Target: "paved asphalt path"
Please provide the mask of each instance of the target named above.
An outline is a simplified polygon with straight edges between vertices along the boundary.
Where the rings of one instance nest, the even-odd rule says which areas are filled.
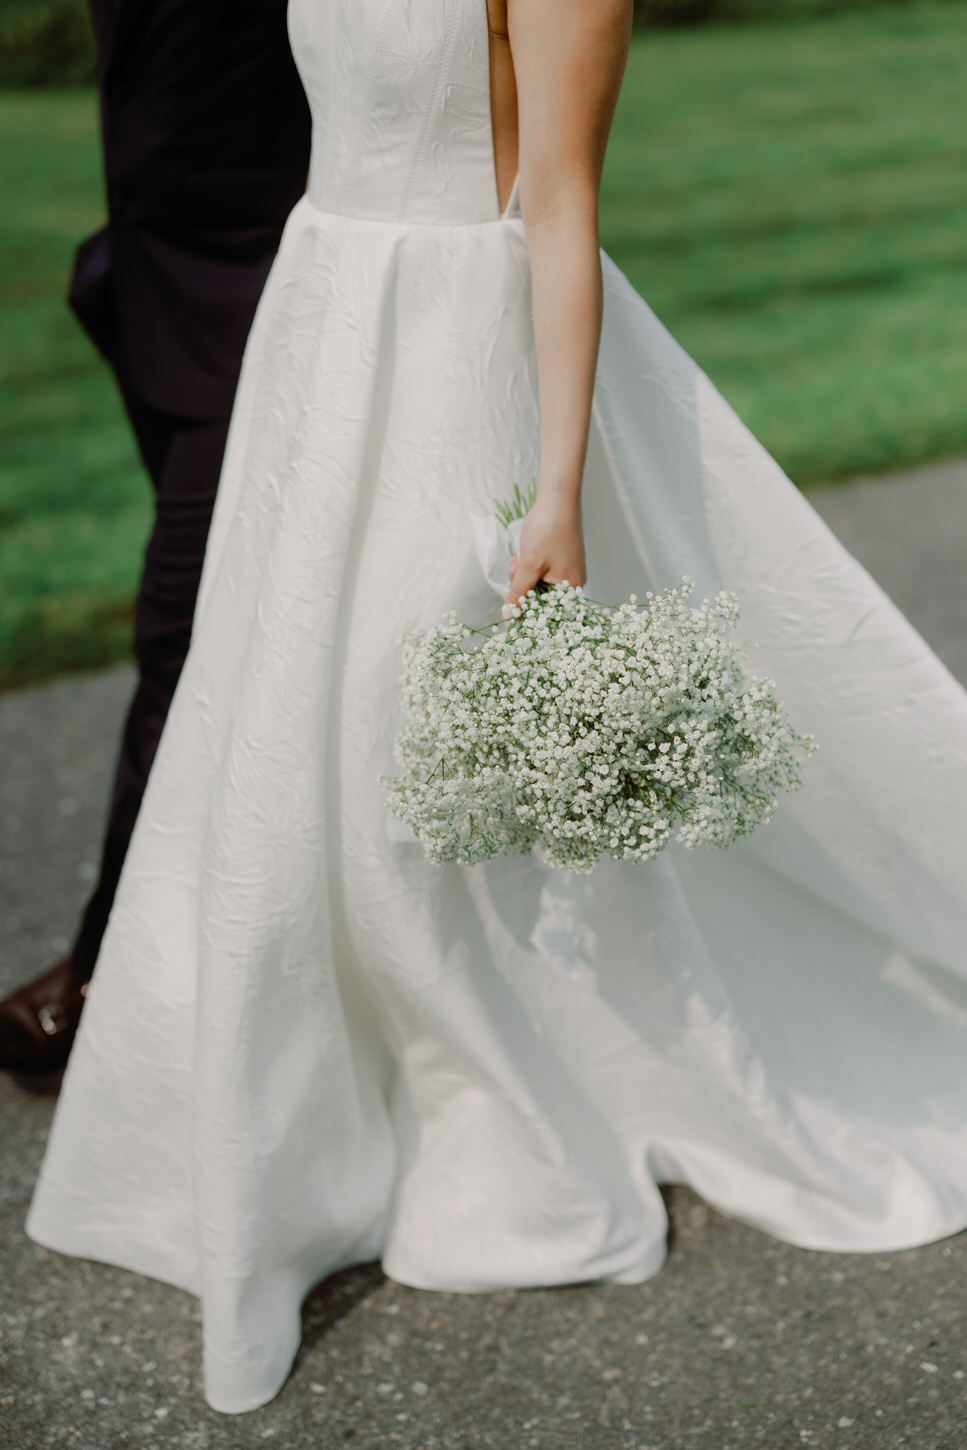
[[[594,1286],[474,1296],[417,1293],[384,1280],[376,1266],[349,1271],[320,1286],[306,1303],[304,1346],[289,1382],[272,1405],[237,1419],[208,1411],[200,1391],[200,1330],[197,1303],[186,1294],[112,1268],[65,1259],[30,1244],[22,1226],[53,1110],[53,1098],[0,1077],[0,1447],[6,1450],[59,1446],[106,1450],[139,1446],[213,1450],[398,1447],[402,1450],[467,1450],[572,1447],[576,1450],[720,1450],[840,1447],[844,1450],[963,1450],[967,1445],[967,1235],[910,1252],[853,1257],[798,1251],[717,1214],[683,1188],[667,1192],[672,1228],[670,1262],[658,1279],[636,1288]],[[64,949],[91,877],[119,718],[131,685],[130,671],[118,670],[3,697],[0,701],[0,989],[31,976]],[[858,483],[813,494],[813,502],[963,681],[967,682],[967,474],[966,461],[891,480]]]

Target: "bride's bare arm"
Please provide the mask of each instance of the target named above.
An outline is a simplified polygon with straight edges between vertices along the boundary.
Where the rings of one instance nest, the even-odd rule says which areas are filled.
[[[632,0],[507,0],[507,25],[518,93],[520,200],[532,262],[534,323],[539,378],[541,454],[537,502],[525,522],[508,598],[513,602],[542,579],[584,584],[585,570],[580,493],[587,443],[602,310],[598,223],[598,195],[607,141],[626,60],[631,30]]]

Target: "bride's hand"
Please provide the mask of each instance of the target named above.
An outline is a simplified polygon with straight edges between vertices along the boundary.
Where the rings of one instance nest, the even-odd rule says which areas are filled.
[[[525,517],[521,531],[520,556],[511,558],[511,575],[506,604],[512,606],[542,580],[552,583],[567,582],[573,586],[582,586],[586,581],[585,555],[580,503],[543,505],[539,497],[537,502]]]

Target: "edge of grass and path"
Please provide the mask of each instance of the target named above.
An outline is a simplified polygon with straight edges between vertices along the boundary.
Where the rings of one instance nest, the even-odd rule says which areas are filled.
[[[809,22],[642,30],[635,37],[606,170],[602,201],[603,244],[658,314],[798,484],[812,486],[967,452],[967,2],[927,0],[922,4],[863,9]],[[64,295],[74,245],[99,224],[103,211],[94,93],[77,89],[0,92],[0,321],[0,690],[128,657],[134,596],[150,515],[150,496],[111,377],[66,309]]]

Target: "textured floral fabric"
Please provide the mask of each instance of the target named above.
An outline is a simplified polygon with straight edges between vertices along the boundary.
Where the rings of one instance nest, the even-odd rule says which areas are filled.
[[[735,589],[754,672],[773,675],[796,723],[820,742],[802,789],[757,836],[725,853],[670,851],[650,865],[602,864],[587,881],[548,871],[532,858],[436,868],[389,824],[378,776],[391,770],[399,717],[400,637],[459,597],[472,520],[537,473],[539,436],[527,242],[518,215],[499,217],[490,140],[485,0],[293,0],[291,32],[316,119],[310,191],[291,216],[247,349],[189,657],[154,769],[65,1083],[28,1230],[42,1244],[165,1279],[202,1296],[207,1396],[219,1410],[249,1410],[279,1390],[298,1344],[300,1300],[312,1282],[342,1265],[380,1255],[388,1274],[411,1285],[466,1291],[593,1279],[639,1283],[663,1265],[666,1223],[658,1183],[685,1180],[717,1206],[796,1244],[825,1249],[882,1250],[931,1240],[967,1224],[967,695],[812,511],[606,258],[604,332],[585,487],[592,593],[615,600],[692,576],[700,596]]]

